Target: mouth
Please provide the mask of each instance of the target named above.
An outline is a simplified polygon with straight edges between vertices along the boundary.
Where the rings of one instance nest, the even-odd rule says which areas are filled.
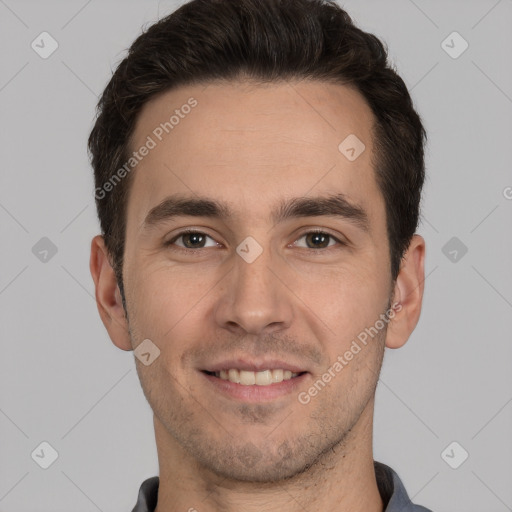
[[[263,403],[286,397],[292,397],[304,384],[310,373],[297,367],[277,362],[272,363],[250,364],[233,361],[228,363],[224,363],[199,372],[204,376],[209,388],[214,394],[214,400],[220,396],[245,403]]]
[[[308,372],[293,372],[290,370],[281,368],[275,369],[267,369],[260,371],[241,370],[236,368],[231,368],[226,370],[214,371],[203,370],[203,373],[219,379],[244,386],[268,386],[299,377]]]

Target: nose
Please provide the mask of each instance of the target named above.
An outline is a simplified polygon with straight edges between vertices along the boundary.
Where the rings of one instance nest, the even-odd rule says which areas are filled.
[[[286,285],[285,266],[277,261],[272,262],[272,256],[269,251],[264,250],[256,260],[249,263],[236,253],[234,260],[234,267],[224,279],[215,314],[218,325],[238,335],[250,334],[257,335],[269,334],[274,332],[289,329],[293,315],[293,294]]]

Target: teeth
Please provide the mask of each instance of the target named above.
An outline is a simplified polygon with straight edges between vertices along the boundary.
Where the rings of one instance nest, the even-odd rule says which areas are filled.
[[[262,386],[270,385],[272,382],[272,371],[270,370],[254,373],[255,377],[255,384]]]
[[[281,382],[284,378],[284,370],[280,369],[275,369],[277,370],[272,370],[273,383],[274,382]]]
[[[289,370],[278,369],[256,372],[233,369],[223,370],[219,372],[215,372],[215,375],[223,380],[228,380],[234,383],[238,383],[242,385],[255,385],[266,386],[275,383],[279,383],[284,380],[288,380],[299,375],[297,373],[293,373]]]
[[[236,383],[240,383],[239,372],[235,369],[230,369],[229,372],[223,372],[226,374],[224,378],[226,379],[224,380],[229,380],[232,382]],[[222,379],[222,374],[221,377]]]

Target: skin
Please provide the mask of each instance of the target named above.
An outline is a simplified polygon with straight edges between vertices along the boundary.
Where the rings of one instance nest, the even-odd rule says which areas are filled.
[[[113,343],[122,350],[133,350],[147,337],[160,349],[160,356],[148,367],[135,358],[144,393],[153,410],[160,474],[157,512],[197,509],[201,512],[337,510],[375,512],[383,510],[373,468],[372,435],[374,396],[385,347],[398,348],[405,343],[419,320],[423,293],[425,242],[418,234],[412,238],[396,282],[391,280],[384,200],[376,182],[373,166],[372,112],[360,94],[349,87],[312,81],[274,83],[264,86],[241,81],[182,87],[165,93],[147,103],[139,115],[131,147],[139,148],[155,128],[192,96],[199,104],[137,165],[129,196],[123,274],[129,322],[125,316],[119,291],[101,235],[92,239],[91,266],[99,312]],[[210,362],[239,356],[251,359],[273,357],[298,364],[309,372],[299,390],[265,403],[247,403],[219,394],[201,372]],[[276,225],[268,215],[278,201],[298,197],[326,196],[338,192],[367,212],[369,229],[365,231],[347,219],[329,216],[290,218]],[[145,229],[144,220],[151,209],[174,192],[192,197],[205,196],[227,202],[236,214],[230,219],[180,216]],[[306,405],[297,400],[298,391],[307,391],[367,327],[373,326],[391,302],[400,304],[391,321]],[[337,148],[349,134],[356,134],[367,148],[351,163]],[[183,228],[194,228],[207,236],[193,255],[182,251],[183,245],[194,246],[186,236],[166,246]],[[235,248],[250,235],[264,250],[250,265],[238,255]],[[305,235],[316,227],[333,236],[323,244]]]

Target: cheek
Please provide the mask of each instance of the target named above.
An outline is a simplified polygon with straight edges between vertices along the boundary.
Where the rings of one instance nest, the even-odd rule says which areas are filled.
[[[201,271],[194,265],[175,267],[165,264],[158,263],[151,265],[139,265],[137,269],[131,269],[129,284],[131,312],[130,323],[136,326],[136,331],[142,336],[168,343],[168,339],[187,338],[187,330],[193,329],[193,324],[197,325],[197,316],[208,300],[208,290],[212,291],[218,278],[214,271],[205,269]]]
[[[322,320],[328,325],[335,334],[344,333],[352,333],[353,329],[366,327],[369,322],[373,323],[386,308],[390,291],[388,275],[385,268],[381,265],[377,265],[375,254],[348,259],[337,265],[331,265],[327,267],[315,266],[310,263],[293,266],[293,271],[287,277],[298,297]]]
[[[330,370],[336,374],[335,383],[332,389],[366,389],[368,384],[373,382],[381,362],[387,324],[382,324],[380,315],[385,312],[388,302],[388,290],[384,283],[379,283],[376,276],[364,280],[354,276],[346,276],[346,279],[326,281],[322,293],[316,292],[319,301],[315,312],[329,328],[327,335],[317,336],[322,343],[328,362],[323,371]],[[336,372],[333,365],[337,362],[339,363]]]

